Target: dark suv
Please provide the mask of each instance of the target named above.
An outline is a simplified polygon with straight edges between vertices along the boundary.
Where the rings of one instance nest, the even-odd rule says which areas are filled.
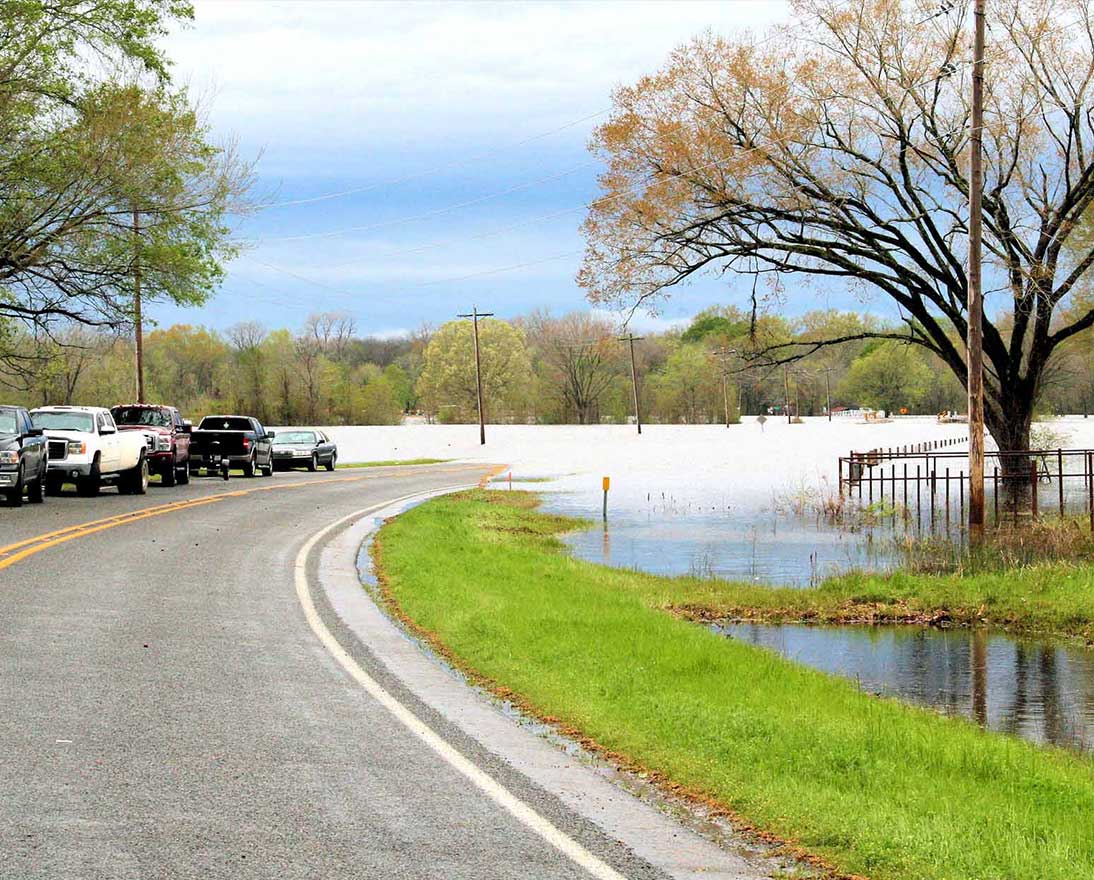
[[[177,409],[171,406],[147,404],[130,404],[111,407],[110,412],[119,431],[138,430],[155,437],[155,449],[150,449],[147,456],[150,474],[160,474],[162,485],[171,486],[189,481],[190,442],[191,426],[182,417]]]
[[[47,441],[41,430],[34,427],[27,410],[21,407],[9,406],[0,406],[0,492],[12,506],[21,506],[25,488],[30,502],[37,503],[44,501],[48,458]]]

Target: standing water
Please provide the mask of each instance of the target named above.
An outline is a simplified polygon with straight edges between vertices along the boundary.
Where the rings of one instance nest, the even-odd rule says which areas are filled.
[[[934,708],[945,714],[973,719],[981,726],[1037,742],[1088,751],[1094,750],[1094,650],[1012,638],[1007,635],[964,630],[943,630],[912,627],[832,627],[789,625],[730,624],[713,627],[718,633],[777,652],[790,659],[824,671],[855,680],[863,690]]]

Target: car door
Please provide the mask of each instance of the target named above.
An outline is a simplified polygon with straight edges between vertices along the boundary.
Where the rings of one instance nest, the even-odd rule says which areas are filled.
[[[180,413],[176,410],[172,410],[172,416],[176,450],[176,458],[180,463],[187,461],[189,457],[190,439],[190,435],[185,429],[185,424]]]
[[[255,419],[251,419],[252,426],[255,434],[256,456],[256,462],[268,465],[272,458],[272,441],[269,437],[262,424]]]
[[[121,468],[121,451],[119,438],[116,426],[111,417],[104,413],[99,413],[96,419],[100,441],[100,473],[115,473]]]
[[[321,461],[328,462],[332,459],[334,451],[334,445],[329,436],[322,432],[317,432],[320,439],[319,457]]]
[[[32,437],[33,425],[28,413],[21,411],[17,413],[17,426],[22,439],[24,466],[24,473],[27,478],[32,478],[39,473],[46,450],[45,439],[42,435]]]

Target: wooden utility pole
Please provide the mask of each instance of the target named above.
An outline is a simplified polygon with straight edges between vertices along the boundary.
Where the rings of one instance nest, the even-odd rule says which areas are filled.
[[[792,424],[790,401],[789,378],[788,368],[784,365],[784,381],[785,405],[788,424]]]
[[[477,313],[477,306],[473,306],[473,313],[457,315],[461,318],[471,318],[473,322],[473,329],[478,411],[480,434],[480,445],[485,445],[486,441],[485,434],[485,421],[484,402],[481,371],[481,361],[479,341],[478,323],[480,318],[491,317],[494,313]]]
[[[629,346],[634,404],[637,427],[637,432],[640,436],[642,432],[642,425],[639,394],[637,382],[637,376],[634,343],[643,339],[642,337],[636,337],[631,333],[624,337],[620,337],[620,341],[628,342]]]
[[[982,190],[983,186],[982,155],[985,24],[985,0],[973,0],[974,21],[969,192],[968,322],[967,334],[969,451],[969,527],[972,534],[979,534],[983,531],[985,498],[984,479],[984,422],[982,324],[983,309],[981,267],[982,233]]]
[[[826,408],[828,421],[832,422],[832,412],[830,386],[830,373],[833,369],[829,367],[821,369],[825,376],[826,386]]]
[[[735,353],[723,346],[719,346],[713,353],[721,360],[721,373],[722,391],[726,426],[728,429],[731,425],[727,388],[728,374],[728,357],[731,353]]]
[[[134,208],[133,213],[134,247],[134,312],[135,346],[136,392],[136,403],[145,403],[145,395],[143,369],[143,336],[142,293],[141,289],[142,279],[140,260],[140,222],[139,211]]]

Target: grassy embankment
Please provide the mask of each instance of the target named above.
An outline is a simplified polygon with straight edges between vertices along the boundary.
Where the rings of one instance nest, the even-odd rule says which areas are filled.
[[[659,578],[585,563],[564,553],[556,535],[575,523],[536,512],[534,496],[525,493],[473,492],[430,501],[385,525],[374,545],[386,594],[397,610],[462,667],[496,690],[516,696],[528,710],[582,736],[624,763],[644,769],[681,790],[724,806],[744,825],[759,829],[823,859],[837,871],[881,880],[1003,878],[1050,880],[1094,875],[1094,761],[977,729],[973,724],[861,693],[852,683],[802,667],[761,649],[727,639],[663,611],[683,594],[690,600],[716,588],[706,582]],[[749,604],[759,603],[762,591],[742,588]]]
[[[338,463],[335,469],[367,468],[418,465],[429,465],[447,463],[453,459],[423,458],[414,458],[416,459],[396,460],[381,460],[375,461]]]

